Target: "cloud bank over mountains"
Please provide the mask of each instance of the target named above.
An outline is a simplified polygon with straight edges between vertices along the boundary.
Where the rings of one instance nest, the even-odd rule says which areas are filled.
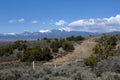
[[[89,19],[82,19],[74,21],[68,24],[69,28],[71,28],[73,30],[85,31],[94,32],[103,32],[118,31],[119,30],[120,32],[120,14],[118,14],[118,15],[107,18],[103,18]]]

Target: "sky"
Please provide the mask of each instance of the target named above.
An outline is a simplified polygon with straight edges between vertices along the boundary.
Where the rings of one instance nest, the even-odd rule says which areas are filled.
[[[21,33],[25,31],[35,32],[37,31],[42,32],[46,32],[50,30],[55,29],[70,31],[78,31],[97,32],[105,32],[116,31],[120,31],[120,0],[0,0],[0,33]]]

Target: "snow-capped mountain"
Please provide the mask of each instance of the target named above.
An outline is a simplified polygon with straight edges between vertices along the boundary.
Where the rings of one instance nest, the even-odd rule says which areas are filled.
[[[0,34],[0,40],[31,40],[40,39],[45,37],[52,38],[62,38],[70,36],[78,36],[79,35],[84,36],[95,35],[99,35],[103,33],[94,33],[90,32],[78,31],[72,31],[58,30],[41,30],[37,32],[30,32],[26,31],[20,34],[14,34],[16,33],[12,34],[14,33],[9,34],[11,33],[5,34]],[[118,33],[120,32],[111,32],[109,33],[106,34],[113,34]]]

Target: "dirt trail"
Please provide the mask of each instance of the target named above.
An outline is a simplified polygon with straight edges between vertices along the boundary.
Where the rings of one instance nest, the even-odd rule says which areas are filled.
[[[12,61],[8,61],[0,62],[0,64],[7,64],[19,62],[21,60],[10,60]]]
[[[60,58],[55,59],[50,62],[46,62],[45,64],[61,64],[71,61],[75,61],[73,62],[78,61],[83,60],[83,59],[88,57],[91,53],[91,51],[93,47],[96,43],[91,39],[90,39],[83,41],[83,43],[79,44],[78,43],[75,47],[75,50],[74,51],[67,54],[67,55]]]

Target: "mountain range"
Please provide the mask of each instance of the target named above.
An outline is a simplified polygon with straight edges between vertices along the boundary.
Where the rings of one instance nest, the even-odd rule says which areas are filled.
[[[102,34],[103,33],[99,33],[95,32],[94,33],[92,32],[78,31],[72,31],[58,30],[50,30],[43,32],[44,31],[34,32],[30,32],[26,31],[20,34],[11,33],[5,34],[0,34],[0,40],[33,40],[40,39],[45,37],[50,38],[64,38],[70,36],[77,36],[81,35],[82,36],[86,36],[93,35],[94,36]],[[115,31],[113,32],[109,32],[106,34],[115,34],[120,33],[119,31]]]

